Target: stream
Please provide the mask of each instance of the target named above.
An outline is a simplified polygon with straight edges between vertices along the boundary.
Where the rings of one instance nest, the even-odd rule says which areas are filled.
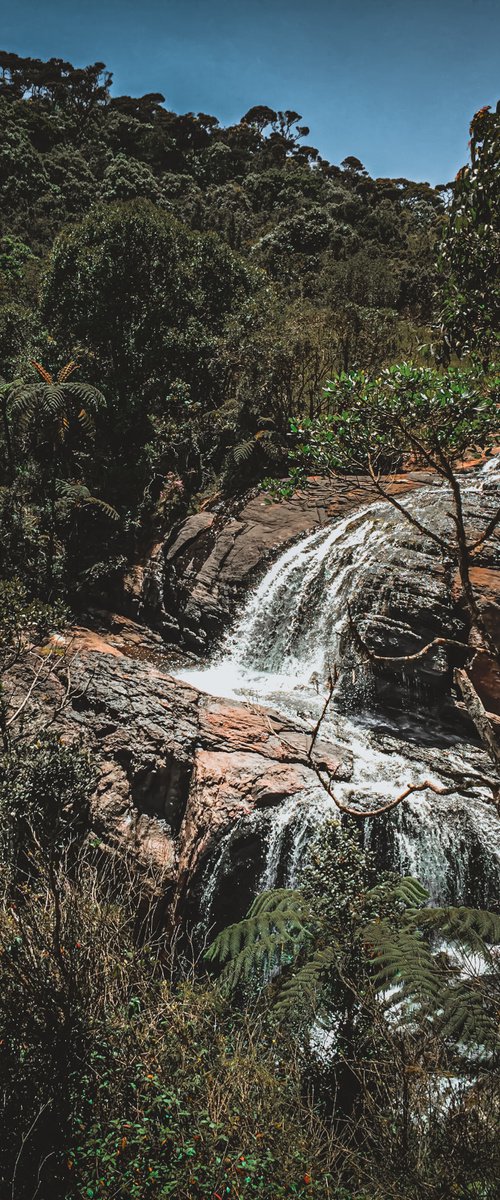
[[[480,906],[495,905],[500,885],[500,825],[484,779],[494,775],[485,751],[434,715],[424,715],[410,705],[398,712],[370,708],[370,678],[366,671],[358,681],[356,710],[339,711],[334,696],[321,728],[321,741],[333,741],[353,756],[353,772],[348,782],[335,782],[332,789],[341,802],[369,810],[394,798],[407,786],[427,780],[450,791],[442,797],[428,789],[412,795],[389,814],[363,821],[365,844],[375,851],[379,864],[417,877],[428,889],[434,902]],[[384,501],[365,507],[305,537],[281,554],[249,595],[243,609],[211,660],[200,668],[178,671],[180,677],[208,694],[266,706],[296,718],[311,732],[324,705],[329,673],[335,663],[341,670],[348,631],[348,609],[374,565],[400,552],[408,521]],[[231,874],[231,854],[243,836],[256,846],[256,890],[299,883],[309,841],[325,819],[340,816],[334,802],[319,785],[267,811],[254,812],[226,833],[206,871],[203,899],[204,919],[209,922],[218,888]],[[487,517],[500,481],[499,469],[487,466],[464,486],[469,513]],[[442,521],[443,495],[434,487],[424,487],[403,501],[419,519],[431,526],[438,505]],[[369,617],[383,611],[384,595],[376,594]]]

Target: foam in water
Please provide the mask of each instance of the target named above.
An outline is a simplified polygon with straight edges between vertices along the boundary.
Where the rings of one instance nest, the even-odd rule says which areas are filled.
[[[369,506],[303,538],[280,556],[251,594],[214,660],[202,669],[181,671],[180,678],[215,696],[267,704],[303,721],[311,730],[324,702],[325,679],[339,652],[339,644],[348,619],[348,605],[373,563],[386,561],[393,548],[393,536],[405,518],[384,501]],[[467,780],[467,798],[457,792],[442,799],[429,790],[412,796],[384,821],[395,867],[420,878],[436,901],[481,903],[481,887],[486,884],[486,902],[500,879],[500,849],[497,820],[480,779],[492,771],[484,752],[465,744],[424,748],[403,740],[397,730],[387,733],[387,720],[382,731],[375,718],[329,713],[322,730],[322,739],[332,737],[353,755],[354,769],[350,782],[335,784],[334,790],[340,801],[370,810],[396,796],[406,787],[425,779],[451,788],[456,780]],[[315,827],[337,810],[319,786],[312,797],[288,800],[271,812],[265,868],[259,884],[268,888],[277,882],[285,837],[293,833],[293,848],[285,874],[288,884],[297,882],[308,841]],[[489,463],[466,487],[468,506],[485,508],[499,486],[498,465]],[[444,503],[436,488],[426,488],[401,501],[423,520],[432,521],[433,506]]]

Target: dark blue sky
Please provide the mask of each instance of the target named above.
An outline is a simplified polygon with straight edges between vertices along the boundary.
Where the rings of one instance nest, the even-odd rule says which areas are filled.
[[[309,141],[326,157],[337,163],[348,154],[359,156],[373,175],[405,176],[435,183],[450,180],[467,157],[468,124],[473,112],[486,103],[494,105],[500,94],[500,0],[345,0],[139,0],[0,0],[2,48],[37,57],[64,56],[80,66],[100,58],[114,72],[114,90],[138,95],[146,91],[163,91],[168,106],[178,111],[203,111],[215,114],[225,123],[236,120],[254,103],[298,110],[311,129]]]

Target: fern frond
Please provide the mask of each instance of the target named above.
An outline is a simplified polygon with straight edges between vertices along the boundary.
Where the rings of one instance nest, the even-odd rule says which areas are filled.
[[[94,422],[90,414],[82,407],[77,415],[77,419],[84,431],[91,435],[94,432],[95,428]]]
[[[82,484],[62,480],[58,481],[57,490],[59,495],[76,506],[82,506],[89,505],[98,507],[108,516],[112,519],[118,520],[119,516],[118,511],[105,501],[92,495],[87,487]]]
[[[15,390],[14,397],[14,412],[22,418],[31,416],[36,407],[36,402],[40,389],[40,385],[34,384],[32,385],[21,385]]]
[[[48,384],[53,384],[53,376],[44,368],[42,364],[35,360],[31,360],[31,364],[35,369],[44,381]]]
[[[238,444],[233,450],[233,456],[234,460],[237,465],[249,459],[255,450],[256,443],[254,437]]]
[[[285,910],[262,913],[257,916],[249,917],[223,930],[214,940],[205,953],[205,958],[209,961],[218,961],[222,963],[235,958],[241,951],[253,946],[264,937],[274,933],[284,943],[301,941],[309,934],[295,910]]]
[[[57,378],[58,382],[65,383],[69,378],[74,371],[78,368],[78,364],[75,361],[71,360],[59,371]]]
[[[433,908],[425,909],[417,915],[420,927],[434,933],[439,933],[446,939],[467,947],[472,951],[481,954],[487,958],[491,957],[487,946],[500,944],[500,916],[486,910],[479,910],[466,907],[450,907],[446,908]]]
[[[448,1039],[468,1046],[481,1047],[485,1052],[500,1051],[500,1038],[497,1015],[493,1012],[493,1003],[489,1004],[487,996],[481,987],[476,988],[461,980],[453,987],[449,989],[443,1007],[441,1026],[442,1034]]]
[[[223,968],[221,979],[232,991],[242,977],[247,979],[254,973],[265,979],[276,968],[296,957],[300,949],[311,936],[306,923],[311,911],[299,893],[287,889],[264,892],[255,899],[246,918],[223,930],[214,940],[205,953],[205,959],[210,962],[218,962]]]
[[[293,908],[295,912],[300,913],[309,914],[310,910],[309,906],[303,898],[300,892],[294,889],[288,889],[285,888],[268,890],[257,895],[252,904],[248,912],[249,917],[280,910]]]
[[[277,1014],[281,1016],[287,1015],[293,1010],[298,1012],[303,1011],[307,1004],[313,1006],[320,995],[323,978],[328,976],[331,971],[338,956],[337,948],[331,947],[317,949],[299,969],[288,979],[284,982],[274,1007]]]
[[[94,407],[104,402],[104,395],[92,385],[77,381],[74,381],[64,384],[65,394],[74,397],[84,406],[89,403]]]
[[[372,922],[364,931],[364,942],[368,947],[374,970],[373,980],[375,991],[391,993],[385,1002],[389,1006],[399,1003],[402,998],[410,1000],[413,1005],[426,1007],[439,1004],[443,986],[443,975],[439,962],[419,932],[411,929],[394,929],[388,921]]]
[[[43,384],[37,383],[17,386],[13,393],[13,407],[20,420],[21,427],[25,428],[35,415],[40,415],[55,420],[63,416],[67,421],[72,408],[68,406],[68,401],[74,400],[80,405],[76,418],[83,429],[91,435],[94,431],[94,425],[89,409],[96,408],[104,402],[103,394],[97,389],[85,383],[61,381],[59,375],[57,382],[47,381]]]
[[[404,876],[392,882],[382,882],[371,889],[367,894],[369,898],[401,902],[406,908],[416,908],[425,904],[429,898],[429,893],[419,882],[411,876]]]
[[[58,416],[65,408],[65,399],[63,386],[51,383],[42,388],[38,383],[19,390],[15,400],[15,408],[24,420],[31,418],[37,411],[52,417]]]
[[[65,412],[66,406],[66,401],[64,389],[64,385],[53,384],[39,390],[38,398],[39,409],[44,412],[49,416],[56,416]]]

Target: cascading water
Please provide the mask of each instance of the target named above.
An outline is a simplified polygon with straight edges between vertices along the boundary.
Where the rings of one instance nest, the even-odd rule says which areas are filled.
[[[334,663],[339,665],[348,626],[349,608],[375,564],[394,562],[404,547],[405,566],[419,573],[422,538],[407,542],[408,523],[403,515],[382,500],[308,536],[283,553],[249,597],[243,611],[212,663],[199,670],[182,671],[182,678],[210,694],[265,704],[300,719],[312,730],[324,703],[325,681]],[[334,793],[340,801],[370,810],[398,795],[404,788],[427,779],[450,792],[441,797],[428,790],[412,795],[389,816],[365,821],[365,837],[385,862],[420,879],[437,902],[490,904],[500,882],[500,844],[497,819],[483,778],[491,777],[491,765],[483,750],[438,727],[422,729],[408,717],[405,731],[396,719],[371,713],[339,713],[332,707],[325,720],[321,736],[347,748],[355,765],[350,782],[334,783]],[[262,870],[256,872],[256,889],[297,882],[309,838],[324,818],[339,811],[319,785],[276,808],[244,818],[219,849],[217,863],[209,866],[210,903],[234,840],[260,823],[265,826],[265,852]],[[463,487],[469,515],[487,519],[495,499],[498,504],[499,472],[484,469]],[[425,525],[432,527],[437,509],[443,524],[443,491],[427,486],[403,501]],[[388,600],[379,586],[368,619],[383,613]],[[424,553],[439,556],[437,546],[428,540]]]

